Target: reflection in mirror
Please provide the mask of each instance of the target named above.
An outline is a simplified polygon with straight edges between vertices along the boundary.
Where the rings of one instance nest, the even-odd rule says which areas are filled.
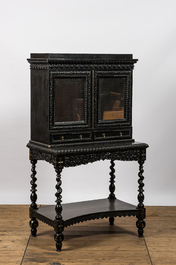
[[[102,120],[115,120],[124,119],[124,92],[125,78],[123,77],[109,77],[105,76],[107,77],[100,77],[99,80],[99,119]]]
[[[54,79],[54,88],[55,94],[54,92],[55,112],[55,122],[74,122],[83,121],[84,119],[84,78],[68,77],[60,77]]]

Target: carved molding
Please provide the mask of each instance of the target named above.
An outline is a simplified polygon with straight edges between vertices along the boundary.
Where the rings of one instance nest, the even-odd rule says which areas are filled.
[[[127,150],[125,151],[108,152],[94,153],[85,154],[75,155],[65,156],[64,161],[64,167],[76,166],[78,165],[92,163],[96,161],[103,160],[111,160],[130,161],[138,161],[140,158],[140,151],[138,150]]]
[[[55,156],[51,154],[49,154],[45,152],[37,151],[39,150],[30,149],[30,157],[31,161],[33,159],[39,160],[43,160],[52,164],[54,164],[54,163],[56,156]]]
[[[66,150],[62,150],[62,147],[56,151],[51,148],[41,147],[40,145],[36,146],[35,144],[29,143],[28,146],[30,149],[30,159],[32,160],[36,159],[37,160],[43,160],[52,164],[54,164],[57,158],[63,162],[63,167],[74,167],[82,164],[86,164],[101,160],[111,160],[116,161],[114,160],[127,161],[145,161],[146,157],[146,148],[149,146],[146,144],[138,144],[138,146],[128,145],[121,146],[118,151],[116,146],[106,147],[107,146],[97,147],[85,148],[80,145],[76,150],[70,148]]]
[[[46,70],[52,69],[56,69],[60,70],[65,69],[69,70],[76,69],[84,70],[91,69],[98,69],[105,70],[103,69],[126,70],[132,70],[134,67],[133,62],[123,61],[125,62],[119,61],[121,62],[109,61],[103,61],[97,62],[92,61],[88,62],[88,61],[83,62],[71,61],[69,65],[69,62],[65,62],[65,64],[56,62],[58,63],[54,64],[53,62],[52,64],[44,63],[31,63],[30,66],[31,69]]]
[[[138,150],[130,150],[126,151],[108,152],[95,153],[81,154],[70,155],[66,155],[63,157],[64,163],[64,167],[74,167],[83,164],[93,163],[93,162],[101,160],[110,160],[131,161],[138,161],[140,158],[140,151]],[[35,150],[31,149],[31,158],[34,159],[39,160],[43,160],[52,164],[54,164],[54,163],[56,156]]]

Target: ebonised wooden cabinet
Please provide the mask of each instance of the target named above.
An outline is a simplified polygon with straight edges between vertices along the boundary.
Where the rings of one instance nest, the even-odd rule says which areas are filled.
[[[29,61],[31,68],[31,140],[44,143],[49,145],[71,143],[75,142],[80,143],[90,141],[116,140],[121,141],[128,140],[132,140],[132,75],[134,64],[138,61],[131,55],[95,54],[31,54]]]
[[[31,172],[31,192],[30,219],[31,235],[36,236],[38,224],[38,219],[54,227],[55,232],[56,250],[61,252],[64,237],[63,232],[65,227],[84,221],[99,218],[109,218],[110,225],[113,225],[115,216],[137,216],[137,225],[139,238],[143,236],[143,230],[145,226],[144,187],[143,165],[146,159],[146,150],[148,145],[144,143],[137,143],[132,138],[132,73],[134,65],[137,61],[131,55],[57,54],[32,54],[29,60],[31,67],[31,138],[27,146],[30,150]],[[110,174],[109,197],[103,199],[76,203],[62,204],[62,184],[61,175],[63,168],[72,167],[85,164],[92,163],[101,160],[110,160]],[[138,184],[138,202],[137,206],[118,200],[115,195],[115,170],[114,168],[116,160],[127,161],[136,161],[139,163]],[[38,160],[43,160],[53,165],[56,173],[56,205],[37,208],[37,190],[36,165]]]

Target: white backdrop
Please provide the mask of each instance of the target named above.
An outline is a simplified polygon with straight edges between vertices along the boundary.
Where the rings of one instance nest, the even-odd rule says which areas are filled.
[[[176,108],[176,69],[175,65],[176,55],[176,0],[170,0],[70,0],[1,0],[0,19],[0,88],[1,92],[0,115],[0,135],[1,141],[0,156],[0,204],[30,204],[30,165],[26,146],[30,136],[30,78],[29,65],[26,60],[33,53],[38,52],[45,53],[132,53],[135,59],[140,59],[134,68],[133,117],[133,136],[137,141],[146,142],[150,146],[147,152],[147,160],[145,164],[145,205],[176,205],[176,120],[175,116]],[[63,186],[63,202],[78,201],[107,197],[109,193],[109,160],[75,168],[65,169],[62,174]],[[120,162],[116,161],[116,196],[120,199],[137,204],[137,194],[138,164],[134,162]],[[37,168],[38,184],[38,204],[52,204],[55,200],[55,172],[51,165],[40,161]]]

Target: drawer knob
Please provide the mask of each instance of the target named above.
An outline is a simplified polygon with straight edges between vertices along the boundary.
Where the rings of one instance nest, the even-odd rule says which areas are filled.
[[[105,133],[102,134],[103,136],[104,139],[106,137],[105,134]]]
[[[124,136],[123,135],[121,131],[120,133],[120,137]]]
[[[82,140],[82,135],[80,135],[80,139]]]
[[[62,141],[64,141],[64,136],[61,136]]]

